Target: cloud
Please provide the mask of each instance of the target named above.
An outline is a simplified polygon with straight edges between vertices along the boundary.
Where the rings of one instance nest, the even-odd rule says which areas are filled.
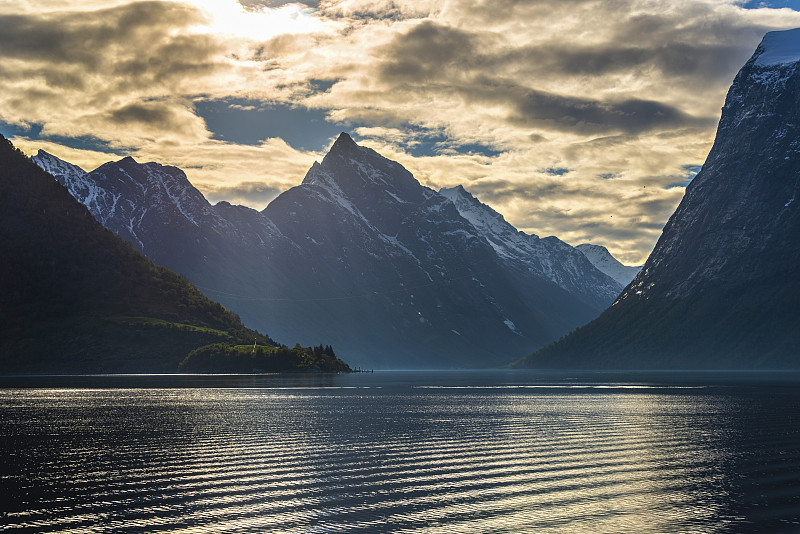
[[[109,140],[115,146],[134,146],[147,139],[164,134],[174,137],[204,135],[202,123],[188,113],[184,95],[199,82],[211,80],[228,68],[224,59],[225,50],[220,43],[207,35],[186,33],[190,27],[205,22],[202,13],[193,7],[174,2],[134,2],[133,3],[88,11],[73,10],[40,13],[0,14],[0,57],[8,69],[17,74],[0,80],[0,118],[10,123],[40,123],[47,135],[73,136],[90,135]]]
[[[194,135],[201,135],[204,128],[202,121],[197,118],[188,106],[183,107],[168,101],[140,102],[130,103],[118,108],[110,110],[101,116],[100,120],[107,123],[111,126],[124,129],[131,128],[139,128],[151,135],[166,134],[177,136],[184,138]]]
[[[709,150],[727,87],[766,30],[800,26],[800,13],[785,9],[743,9],[732,0],[560,0],[324,0],[290,5],[270,0],[189,0],[177,1],[24,0],[0,6],[0,121],[37,132],[50,151],[95,162],[96,152],[73,152],[88,135],[117,156],[127,154],[185,168],[190,179],[209,195],[261,208],[274,192],[299,183],[311,163],[323,155],[311,150],[296,150],[253,118],[247,145],[219,132],[224,119],[204,120],[199,102],[245,102],[255,116],[265,109],[293,109],[354,130],[366,144],[409,168],[423,183],[436,188],[462,183],[521,229],[543,235],[553,234],[573,243],[598,242],[625,260],[639,264],[658,238],[660,228],[680,200],[687,167],[700,165]],[[297,136],[315,125],[296,126],[297,113],[288,118]],[[570,169],[561,177],[546,169]]]
[[[87,12],[73,11],[37,14],[0,14],[0,46],[3,56],[38,61],[79,64],[94,69],[106,65],[106,59],[124,46],[139,45],[146,50],[154,44],[159,45],[167,38],[165,28],[185,27],[202,21],[201,13],[195,9],[178,3],[168,2],[144,1]],[[133,55],[142,50],[129,50],[128,54]]]
[[[204,189],[205,196],[210,202],[215,203],[219,201],[227,201],[233,204],[247,204],[260,203],[263,207],[280,194],[283,190],[269,183],[249,181],[236,184],[227,185],[208,184]]]
[[[695,118],[670,105],[651,100],[632,98],[623,99],[611,98],[604,101],[588,98],[563,95],[527,88],[502,80],[479,79],[476,85],[471,84],[461,89],[467,102],[475,101],[510,107],[507,120],[510,124],[584,135],[606,134],[611,132],[638,133],[650,130],[702,125],[709,126],[714,123]]]

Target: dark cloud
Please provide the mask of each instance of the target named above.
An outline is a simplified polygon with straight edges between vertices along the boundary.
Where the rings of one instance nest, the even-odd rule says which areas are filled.
[[[466,188],[483,202],[489,204],[503,204],[510,200],[521,199],[526,200],[545,199],[552,201],[575,199],[606,199],[608,194],[597,189],[575,186],[563,181],[556,181],[552,179],[538,179],[532,176],[529,180],[521,181],[502,179],[489,179],[471,183]]]
[[[155,83],[162,83],[166,80],[191,78],[211,74],[219,70],[221,66],[213,60],[214,56],[222,53],[222,49],[217,41],[210,36],[200,35],[179,35],[170,37],[163,42],[146,47],[138,54],[118,60],[113,67],[113,74],[137,79],[141,82],[145,79],[148,84]]]
[[[478,51],[478,38],[474,35],[464,31],[427,20],[416,25],[409,31],[399,35],[388,45],[379,49],[377,55],[385,58],[378,72],[379,77],[386,81],[405,83],[414,82],[419,83],[440,79],[446,75],[446,70],[464,74],[474,70],[481,63]]]
[[[655,69],[671,77],[701,77],[707,82],[729,83],[732,76],[752,53],[753,46],[747,43],[721,44],[670,42],[663,43],[650,41],[638,46],[627,46],[612,42],[596,44],[590,46],[577,44],[528,46],[501,52],[495,55],[492,61],[493,65],[507,65],[519,70],[539,73],[548,72],[552,74],[601,76],[606,74],[631,72],[637,69]]]
[[[222,53],[221,46],[208,35],[181,34],[176,31],[203,21],[199,11],[180,3],[152,1],[135,3],[88,12],[64,12],[42,15],[0,15],[0,57],[27,60],[42,67],[27,74],[41,76],[50,87],[80,90],[85,87],[85,76],[99,75],[107,79],[117,77],[116,91],[146,86],[213,72],[221,66],[213,57]]]
[[[631,98],[605,101],[557,94],[524,87],[513,82],[480,77],[471,88],[461,88],[461,94],[466,99],[486,103],[503,104],[511,109],[507,119],[513,124],[551,130],[579,133],[589,135],[619,132],[630,134],[635,134],[655,129],[713,125],[716,120],[695,118],[672,106],[655,101]]]
[[[438,93],[459,95],[466,103],[499,105],[509,110],[507,120],[517,126],[590,135],[613,133],[636,134],[652,130],[688,127],[712,127],[717,118],[696,118],[671,105],[653,100],[635,98],[602,100],[554,93],[524,85],[519,78],[504,77],[502,65],[528,56],[534,64],[538,58],[563,74],[582,69],[597,74],[610,69],[623,70],[635,65],[658,63],[653,56],[658,56],[665,70],[685,67],[679,58],[690,50],[708,52],[709,62],[717,64],[719,55],[724,55],[721,46],[716,50],[677,46],[665,46],[658,50],[613,48],[594,50],[582,47],[564,49],[554,53],[548,49],[509,50],[498,47],[492,52],[494,42],[484,36],[425,20],[380,49],[379,54],[383,59],[376,75],[388,87],[393,87],[399,95],[406,93],[426,94],[434,88]],[[727,66],[717,68],[727,75]]]
[[[129,47],[138,44],[147,44],[153,37],[161,41],[164,35],[164,28],[184,27],[202,20],[198,11],[178,3],[152,1],[133,3],[121,6],[89,12],[81,11],[42,15],[0,15],[0,54],[7,57],[76,63],[98,67],[103,56],[110,48]],[[131,54],[138,51],[130,49]]]
[[[172,105],[161,102],[147,102],[131,104],[108,112],[108,117],[111,121],[122,125],[141,124],[160,129],[171,129],[175,124],[180,122],[179,116]]]
[[[594,0],[559,0],[555,2],[551,0],[479,0],[467,2],[454,2],[452,6],[448,6],[450,17],[469,20],[472,25],[483,27],[490,26],[499,22],[504,23],[511,21],[526,21],[542,19],[549,17],[562,17],[575,14],[576,9],[584,10],[602,3],[606,9],[613,10],[622,8],[621,4],[629,4],[629,2],[614,0],[605,0],[601,3]]]

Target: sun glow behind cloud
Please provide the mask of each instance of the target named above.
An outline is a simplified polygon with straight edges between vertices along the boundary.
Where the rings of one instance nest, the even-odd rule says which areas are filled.
[[[333,31],[332,24],[314,16],[316,10],[302,3],[288,3],[278,7],[260,6],[249,10],[235,0],[189,0],[189,4],[194,5],[207,15],[208,21],[191,29],[198,31],[219,35],[233,36],[258,41],[266,41],[278,35],[310,33]]]

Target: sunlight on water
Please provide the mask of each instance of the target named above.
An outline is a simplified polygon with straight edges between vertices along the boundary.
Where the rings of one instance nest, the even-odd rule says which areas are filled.
[[[758,525],[763,532],[797,531],[800,518],[800,408],[795,388],[623,384],[507,384],[474,374],[471,385],[442,373],[426,384],[398,385],[379,376],[348,377],[340,383],[255,385],[243,380],[242,387],[158,387],[12,388],[0,390],[2,453],[5,464],[0,476],[6,498],[0,523],[7,531],[66,532],[146,530],[209,532],[706,532],[743,531]]]

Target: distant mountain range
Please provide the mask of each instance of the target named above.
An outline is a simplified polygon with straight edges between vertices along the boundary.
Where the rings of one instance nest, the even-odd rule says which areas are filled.
[[[602,316],[564,339],[519,362],[519,366],[545,368],[703,368],[707,369],[800,368],[800,29],[768,33],[735,78],[726,99],[713,148],[699,174],[694,178],[641,272]]]
[[[599,261],[594,249],[574,248],[554,237],[542,238],[517,231],[502,216],[459,187],[438,192],[421,185],[405,168],[341,134],[321,163],[314,163],[301,184],[283,193],[261,212],[223,202],[211,206],[180,169],[153,163],[138,164],[131,157],[105,164],[89,173],[42,151],[32,160],[56,177],[103,224],[159,264],[178,271],[205,292],[239,314],[248,325],[267,332],[277,339],[312,344],[331,343],[350,361],[360,366],[384,368],[484,366],[503,362],[540,347],[597,316],[625,287],[624,269],[608,270],[615,260]]]

